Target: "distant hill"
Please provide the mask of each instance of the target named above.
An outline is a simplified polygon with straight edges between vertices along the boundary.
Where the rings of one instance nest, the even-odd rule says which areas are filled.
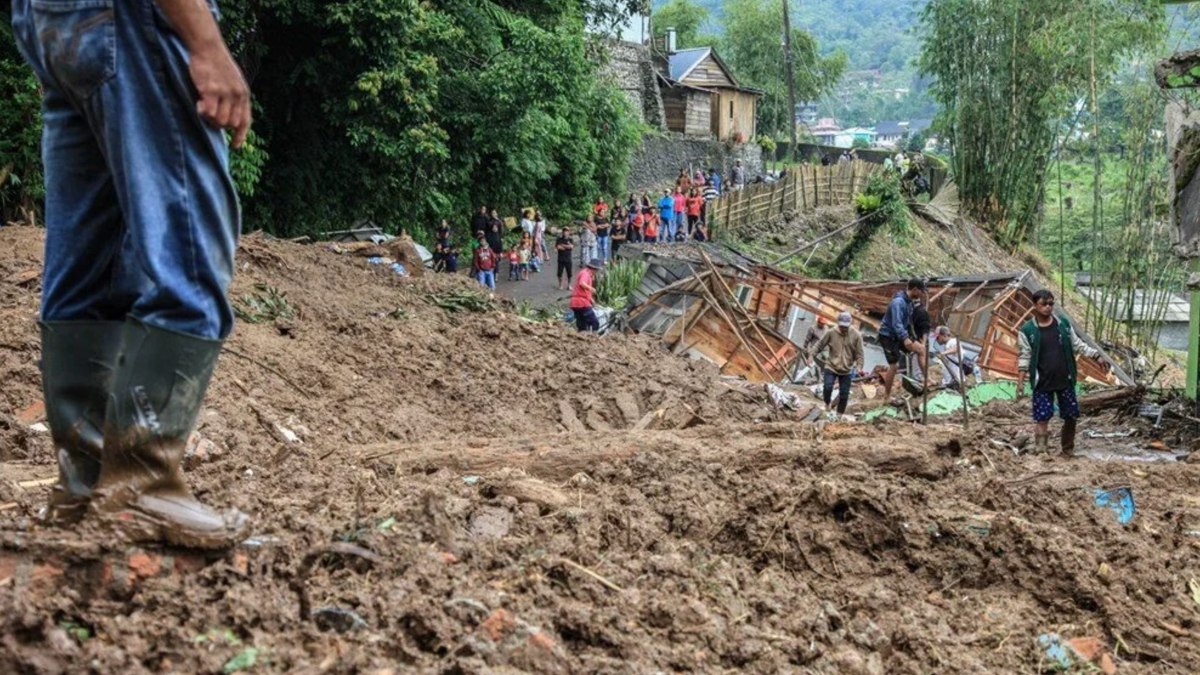
[[[818,41],[823,51],[828,53],[840,48],[849,56],[851,70],[879,69],[888,80],[911,81],[913,70],[911,64],[919,48],[919,43],[911,31],[918,21],[920,12],[927,0],[792,0],[791,4],[797,27],[809,31]],[[722,0],[692,0],[697,4],[708,9],[711,17],[709,31],[719,34]],[[657,8],[665,4],[667,0],[654,0],[653,7]]]

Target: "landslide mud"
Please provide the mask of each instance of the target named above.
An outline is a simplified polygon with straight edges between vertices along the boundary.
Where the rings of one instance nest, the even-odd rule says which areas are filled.
[[[249,672],[802,672],[825,673],[1042,672],[1054,669],[1038,636],[1097,637],[1121,672],[1188,673],[1200,670],[1200,607],[1187,585],[1200,571],[1200,467],[1187,461],[1155,464],[1020,456],[992,441],[1015,442],[1028,430],[1016,406],[980,411],[969,432],[948,423],[921,428],[897,422],[815,426],[774,410],[763,396],[725,386],[712,366],[673,358],[645,338],[579,336],[566,327],[528,323],[506,310],[448,312],[430,298],[472,286],[457,279],[402,280],[355,257],[250,236],[240,252],[235,298],[274,286],[297,309],[292,319],[240,326],[220,362],[188,473],[201,498],[254,514],[254,543],[185,573],[148,577],[136,588],[114,592],[103,575],[69,580],[47,593],[0,578],[0,672],[219,672],[252,662]],[[2,281],[39,263],[40,232],[0,227],[0,491],[4,540],[68,550],[71,560],[124,556],[123,545],[88,525],[77,531],[44,530],[33,518],[46,488],[30,484],[54,473],[48,438],[17,417],[40,397],[35,286]],[[1130,488],[1137,512],[1127,525],[1095,503],[1095,489]],[[1093,439],[1080,432],[1083,450],[1145,442],[1144,437]],[[1110,416],[1085,420],[1081,430],[1139,424]]]

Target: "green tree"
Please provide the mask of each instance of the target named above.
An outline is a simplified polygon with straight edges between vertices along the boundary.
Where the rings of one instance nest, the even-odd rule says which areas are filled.
[[[41,98],[40,87],[31,70],[26,66],[15,45],[10,22],[5,21],[3,31],[0,35],[0,218],[5,222],[35,217],[38,203],[42,196],[42,166],[40,156]]]
[[[261,110],[255,125],[269,155],[256,194],[244,200],[248,222],[287,237],[338,228],[366,218],[388,229],[425,233],[443,216],[465,228],[465,218],[480,202],[496,206],[505,214],[535,202],[553,216],[581,211],[597,193],[613,193],[622,188],[629,155],[639,138],[639,124],[624,94],[598,74],[599,56],[583,27],[590,20],[578,3],[561,0],[501,3],[488,0],[452,0],[434,5],[413,0],[340,0],[326,4],[297,0],[228,0],[224,8],[227,34],[235,36],[236,51],[247,72]]]
[[[599,72],[604,53],[584,27],[610,25],[646,4],[640,0],[451,0],[432,4],[418,0],[223,0],[222,27],[255,95],[255,132],[245,150],[233,155],[232,168],[245,210],[247,228],[262,228],[282,236],[313,234],[369,218],[391,230],[427,231],[442,217],[465,219],[474,204],[487,203],[507,214],[534,202],[554,218],[582,212],[598,193],[612,194],[623,188],[629,157],[642,131],[626,96]],[[24,206],[38,206],[42,181],[38,151],[40,94],[33,77],[16,52],[10,30],[0,38],[0,205],[9,219]]]
[[[910,152],[924,151],[926,145],[928,140],[928,135],[927,131],[923,130],[910,135],[905,142],[905,149]]]
[[[789,110],[782,41],[783,25],[782,5],[775,0],[726,0],[723,9],[725,31],[720,44],[722,55],[744,85],[760,89],[765,93],[758,108],[758,121],[761,130],[777,135],[790,134],[789,125],[794,123],[794,112]],[[835,86],[846,67],[846,55],[838,52],[828,57],[820,56],[817,42],[809,33],[793,27],[791,38],[794,61],[794,84],[797,101],[816,100]]]
[[[705,25],[709,17],[709,10],[688,0],[671,0],[669,2],[653,12],[651,22],[655,37],[661,37],[665,35],[668,28],[674,28],[676,32],[677,47],[681,49],[695,47],[710,44],[713,39],[710,35],[701,39],[701,30]]]
[[[936,78],[932,91],[943,109],[938,122],[953,146],[952,168],[966,212],[990,226],[998,242],[1012,249],[1026,240],[1038,218],[1045,191],[1046,173],[1056,136],[1057,121],[1069,115],[1071,107],[1107,82],[1123,58],[1156,40],[1162,31],[1163,10],[1157,0],[931,0],[922,14],[923,41],[920,69]]]

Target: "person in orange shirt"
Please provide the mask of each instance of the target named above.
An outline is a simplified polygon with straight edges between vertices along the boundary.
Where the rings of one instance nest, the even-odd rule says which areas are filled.
[[[645,241],[653,243],[657,241],[660,217],[657,212],[651,210],[646,217],[644,228],[644,233]]]
[[[643,239],[643,230],[645,223],[645,216],[642,208],[635,208],[630,225],[629,241],[634,242],[641,242]]]
[[[692,237],[695,235],[701,216],[704,200],[697,189],[693,187],[686,201],[686,206],[688,222],[687,236]]]

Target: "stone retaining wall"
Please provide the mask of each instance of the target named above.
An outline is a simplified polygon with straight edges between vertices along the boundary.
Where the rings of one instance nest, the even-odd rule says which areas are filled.
[[[752,142],[730,147],[724,143],[709,139],[684,136],[677,134],[656,134],[644,136],[640,149],[632,155],[627,183],[630,192],[639,192],[660,189],[673,185],[681,167],[693,172],[698,168],[716,167],[724,177],[728,177],[736,160],[741,159],[745,167],[748,180],[763,172],[762,148]]]

